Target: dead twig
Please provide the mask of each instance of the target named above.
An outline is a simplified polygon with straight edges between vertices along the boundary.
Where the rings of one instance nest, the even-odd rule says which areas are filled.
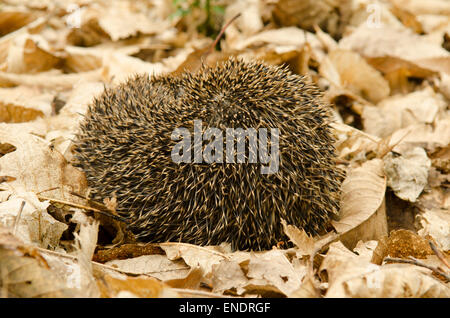
[[[19,211],[15,219],[13,227],[13,235],[16,235],[17,230],[18,226],[21,216],[23,210],[26,202],[24,201],[22,201],[21,204]]]
[[[206,56],[213,52],[213,51],[217,44],[220,39],[225,31],[229,26],[232,23],[239,17],[241,16],[241,13],[239,13],[236,15],[229,21],[225,24],[217,36],[207,52],[206,52],[204,56]]]
[[[79,204],[67,201],[61,200],[55,198],[51,198],[39,195],[36,196],[41,200],[48,200],[57,203],[59,203],[78,208],[94,212],[111,218],[115,220],[123,222],[127,224],[128,222],[125,218],[115,215],[110,212],[100,210],[92,207]]]
[[[410,259],[406,259],[396,258],[387,257],[383,260],[386,262],[401,263],[405,263],[414,265],[422,267],[429,269],[435,273],[445,278],[446,282],[450,282],[450,276],[437,268],[433,266],[429,265],[426,264],[410,256]]]
[[[431,248],[436,255],[441,261],[443,263],[448,267],[446,268],[450,268],[450,266],[449,264],[442,254],[438,249],[433,242],[429,240],[429,244]]]

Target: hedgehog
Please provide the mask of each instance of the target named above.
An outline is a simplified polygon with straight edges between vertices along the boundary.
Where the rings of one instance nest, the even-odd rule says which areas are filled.
[[[204,66],[196,72],[186,72],[181,75],[136,75],[114,88],[108,88],[90,104],[74,142],[75,164],[85,172],[92,198],[98,200],[115,197],[117,201],[117,213],[128,221],[128,228],[139,241],[159,243],[168,241],[189,243],[203,246],[229,243],[234,250],[266,250],[282,242],[289,244],[282,225],[283,221],[304,230],[311,235],[323,234],[330,229],[330,220],[338,215],[340,191],[344,173],[336,164],[335,138],[330,127],[332,121],[329,107],[323,102],[320,90],[302,76],[290,72],[287,67],[269,65],[260,61],[246,61],[236,58],[230,58],[211,67]],[[224,132],[228,129],[277,128],[278,141],[272,136],[266,145],[271,146],[277,141],[278,170],[272,173],[262,173],[261,163],[250,160],[255,151],[254,147],[240,152],[245,161],[228,161],[215,149],[218,160],[211,162],[192,160],[194,147],[188,148],[191,161],[181,162],[173,160],[173,150],[180,141],[173,138],[173,132],[182,127],[195,135],[196,121],[201,123],[200,129],[203,134],[211,126]],[[201,150],[205,150],[207,142],[201,138]],[[246,145],[255,140],[246,135]]]

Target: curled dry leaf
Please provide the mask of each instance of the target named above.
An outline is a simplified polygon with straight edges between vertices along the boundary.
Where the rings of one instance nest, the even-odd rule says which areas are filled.
[[[11,228],[15,235],[23,241],[28,244],[39,246],[43,248],[54,248],[58,246],[62,233],[67,229],[67,225],[56,220],[47,213],[48,201],[40,202],[35,194],[30,192],[19,192],[10,196],[7,201],[0,202],[0,224],[5,226]],[[24,201],[24,206],[20,207]]]
[[[239,51],[252,46],[257,46],[263,44],[267,44],[270,48],[278,47],[279,49],[283,48],[284,51],[292,50],[301,48],[307,42],[312,48],[322,47],[321,43],[314,34],[295,27],[289,27],[264,31],[263,31],[252,36],[248,37],[239,38],[232,42],[231,43],[227,42],[230,47],[230,49]]]
[[[365,159],[365,153],[376,148],[381,141],[381,139],[376,136],[371,135],[364,132],[348,125],[341,123],[335,123],[331,124],[337,136],[336,148],[338,152],[340,158],[344,158],[348,160],[355,159]]]
[[[20,189],[37,193],[44,192],[45,196],[65,200],[71,200],[78,203],[80,199],[75,196],[68,194],[72,191],[77,193],[83,195],[87,189],[87,183],[83,173],[69,164],[60,153],[50,147],[49,143],[45,140],[35,135],[10,129],[8,124],[0,125],[0,143],[7,143],[14,146],[16,150],[0,157],[0,170],[2,174],[14,177],[15,181],[10,182],[6,184],[13,192]]]
[[[177,293],[173,291],[165,284],[153,278],[147,277],[129,277],[125,275],[103,271],[98,269],[95,272],[96,283],[100,292],[100,296],[109,298],[116,297],[138,297],[145,298],[178,297]]]
[[[52,70],[47,72],[43,72],[31,75],[29,74],[17,74],[2,72],[0,72],[0,87],[6,87],[22,85],[33,86],[38,86],[44,88],[57,89],[55,90],[71,89],[76,84],[85,81],[90,81],[94,82],[102,80],[102,68],[97,70],[81,73],[64,74],[59,71]]]
[[[273,250],[260,253],[254,253],[250,258],[248,265],[248,271],[246,275],[250,279],[245,289],[248,291],[256,291],[260,285],[264,289],[271,287],[276,288],[272,291],[277,291],[287,296],[291,295],[301,287],[302,279],[306,274],[306,266],[294,268],[287,258],[284,252],[279,250]]]
[[[65,51],[67,55],[64,61],[67,68],[72,71],[77,73],[84,72],[92,71],[99,68],[103,65],[102,54],[103,56],[103,51],[101,50],[90,48],[85,48],[73,46],[66,46]]]
[[[299,229],[295,226],[289,225],[283,220],[282,220],[284,231],[289,238],[296,246],[295,251],[297,257],[300,258],[304,256],[311,256],[315,253],[318,252],[325,246],[336,238],[337,236],[335,233],[331,232],[323,236],[311,237],[303,230],[305,229]]]
[[[448,209],[431,209],[427,210],[420,214],[419,221],[422,227],[418,232],[422,236],[431,236],[443,251],[450,251],[450,213]]]
[[[38,35],[32,35],[23,33],[16,36],[8,41],[8,46],[6,47],[0,43],[1,48],[8,51],[3,53],[6,58],[0,70],[12,73],[35,73],[50,70],[61,60],[58,57],[51,53],[51,49],[45,39]]]
[[[332,244],[319,270],[326,270],[329,278],[329,287],[325,296],[328,297],[398,297],[450,297],[450,289],[443,283],[431,276],[431,271],[417,266],[404,264],[392,264],[380,266],[374,264],[370,262],[374,248],[367,241],[366,246],[360,244],[358,250],[359,256],[353,253],[347,249],[339,242]]]
[[[170,21],[166,19],[161,20],[157,12],[147,11],[145,6],[141,6],[138,11],[137,9],[132,7],[137,5],[134,3],[122,1],[117,2],[104,2],[97,12],[98,25],[106,32],[113,41],[115,41],[137,35],[138,33],[145,34],[152,34],[161,32],[161,30],[166,29],[170,26]]]
[[[408,61],[422,68],[438,72],[450,73],[450,53],[441,47],[433,44],[415,34],[410,29],[402,30],[391,29],[386,27],[372,28],[363,24],[352,33],[339,41],[339,48],[356,51],[363,56],[368,58],[383,57],[388,58],[393,57],[402,60]]]
[[[227,255],[219,252],[211,248],[203,247],[198,246],[184,243],[161,243],[160,246],[166,253],[169,260],[176,260],[182,258],[188,266],[189,265],[192,268],[200,267],[204,273],[205,277],[211,273],[213,265],[216,264],[225,259],[229,259]]]
[[[414,203],[427,184],[428,176],[428,172],[431,166],[431,162],[423,148],[415,147],[405,152],[399,158],[392,153],[387,154],[384,160],[384,168],[388,180],[388,184],[393,190],[396,195],[400,198]]]
[[[14,123],[30,121],[40,117],[51,115],[52,109],[51,105],[54,95],[36,88],[33,88],[20,86],[21,87],[7,88],[0,88],[0,122],[14,122]]]
[[[263,4],[261,2],[253,0],[245,0],[241,1],[236,1],[227,7],[225,13],[225,20],[228,21],[232,19],[235,16],[240,13],[240,18],[230,25],[226,30],[227,37],[227,41],[233,41],[232,39],[237,36],[243,36],[247,37],[256,33],[264,27],[261,15],[262,6]]]
[[[146,73],[150,75],[157,75],[167,70],[162,63],[151,63],[145,62],[138,58],[132,57],[125,54],[117,53],[111,51],[104,54],[103,59],[103,74],[107,80],[107,82],[119,83],[124,81],[136,73]]]
[[[81,284],[80,289],[90,297],[98,297],[100,293],[95,283],[91,261],[97,244],[99,222],[87,216],[82,212],[76,211],[71,220],[73,222],[78,224],[79,229],[78,233],[74,233],[75,239],[75,253],[80,271],[80,282]]]
[[[379,159],[374,159],[366,162],[360,167],[350,170],[342,185],[341,206],[339,221],[331,221],[340,236],[341,241],[347,246],[354,247],[359,240],[371,240],[378,239],[387,234],[387,224],[385,206],[384,200],[386,188],[386,178],[383,171],[383,161]]]
[[[358,95],[375,103],[387,97],[390,93],[389,84],[377,70],[372,67],[357,53],[347,50],[338,49],[330,52],[327,58],[331,63],[322,63],[320,67],[320,73],[322,74],[333,83],[338,84],[340,87],[345,88]],[[334,68],[334,70],[329,70],[326,68]],[[330,73],[335,75],[330,77]]]
[[[175,279],[180,279],[184,278],[188,275],[190,268],[183,260],[170,260],[164,255],[158,255],[143,255],[138,257],[121,260],[113,260],[106,263],[108,265],[118,269],[127,273],[136,274],[143,274],[154,277],[163,281]]]
[[[421,123],[430,124],[436,120],[439,113],[444,111],[446,107],[446,103],[442,95],[435,93],[431,87],[413,92],[409,94],[393,96],[385,99],[376,106],[378,107],[365,106],[363,110],[362,116],[365,132],[381,137],[385,137],[402,128]]]
[[[288,225],[284,219],[282,219],[283,228],[285,233],[289,238],[296,246],[298,248],[297,255],[312,255],[316,250],[314,238],[310,237],[302,228],[301,230],[296,227],[292,225]]]
[[[237,294],[241,294],[245,291],[244,287],[248,285],[249,279],[244,273],[242,266],[242,264],[247,264],[250,256],[241,253],[235,254],[231,255],[231,259],[226,260],[222,260],[220,263],[213,265],[213,269],[211,275],[211,283],[213,288],[213,292],[222,293],[226,291],[236,290]],[[243,256],[242,258],[239,256]]]
[[[80,296],[80,294],[75,290],[68,288],[63,280],[51,270],[45,260],[35,248],[25,245],[4,227],[0,225],[0,293],[1,297],[41,298],[48,297],[52,298],[59,297],[70,298]]]

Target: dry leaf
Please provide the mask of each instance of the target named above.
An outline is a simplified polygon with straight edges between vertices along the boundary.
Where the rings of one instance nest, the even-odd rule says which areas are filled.
[[[213,292],[219,293],[223,293],[226,291],[237,290],[238,294],[244,292],[244,287],[248,285],[248,277],[245,275],[243,270],[238,259],[233,258],[229,260],[223,260],[219,263],[213,265],[211,276],[211,283],[213,288]]]
[[[0,157],[0,170],[2,174],[14,177],[15,181],[10,182],[6,184],[12,191],[17,191],[23,189],[37,193],[43,192],[48,197],[65,200],[69,199],[77,203],[80,199],[75,196],[68,194],[72,191],[77,193],[83,195],[87,189],[87,184],[83,173],[67,163],[63,156],[54,149],[51,148],[49,143],[40,137],[24,132],[16,131],[8,126],[13,124],[4,124],[0,126],[0,143],[7,143],[14,146],[17,150]]]
[[[0,225],[0,296],[5,297],[40,298],[50,298],[61,297],[70,298],[80,296],[76,291],[67,287],[64,281],[49,268],[48,265],[37,250],[32,247],[25,245],[15,237],[4,227]]]
[[[79,224],[79,229],[78,233],[74,233],[75,239],[75,254],[77,258],[77,262],[80,269],[80,280],[81,284],[80,288],[88,297],[97,297],[101,294],[95,282],[91,260],[93,256],[97,243],[99,222],[87,216],[82,212],[76,211],[71,220],[71,222]]]
[[[325,258],[322,263],[320,270],[326,270],[329,278],[329,287],[325,297],[441,297],[450,297],[450,289],[445,285],[430,275],[430,270],[412,265],[404,264],[392,264],[380,266],[374,264],[370,262],[372,252],[367,251],[367,247],[373,251],[373,247],[367,246],[358,248],[359,256],[349,251],[340,242],[332,244]],[[366,252],[360,253],[365,250]]]
[[[51,53],[51,49],[46,41],[43,37],[36,35],[31,35],[24,33],[18,35],[12,39],[9,40],[8,52],[6,54],[6,58],[0,70],[13,73],[34,73],[51,70],[59,61],[59,58]]]
[[[311,238],[302,228],[301,230],[296,227],[292,225],[288,225],[285,220],[282,219],[282,223],[283,227],[285,233],[289,238],[296,246],[298,250],[296,252],[297,256],[307,255],[311,255],[315,252],[316,248],[315,243],[315,239]]]
[[[388,136],[400,129],[419,123],[431,124],[437,119],[438,113],[443,111],[446,107],[446,103],[441,95],[434,92],[432,88],[428,87],[406,95],[399,95],[384,99],[376,107],[370,106],[364,106],[362,116],[364,129],[367,133],[382,137]]]
[[[356,53],[351,51],[338,49],[330,52],[328,58],[339,75],[339,85],[350,90],[354,93],[359,95],[364,98],[376,103],[388,96],[390,92],[389,86],[387,82],[378,71],[373,68],[363,59]],[[326,71],[322,68],[326,66],[330,66],[330,64],[321,64],[321,73],[325,74],[334,73],[333,71]],[[334,75],[333,78],[328,79],[334,83],[335,83],[337,79]]]
[[[306,275],[306,267],[295,269],[282,251],[274,249],[274,250],[261,253],[254,253],[251,257],[248,264],[248,273],[245,275],[250,278],[246,289],[254,290],[258,286],[272,286],[279,292],[287,296],[290,295],[300,288],[303,276]]]
[[[295,0],[278,0],[276,4],[273,14],[278,23],[286,26],[297,25],[304,29],[312,30],[314,25],[318,25],[329,33],[334,36],[339,36],[347,23],[352,12],[351,7],[353,1],[345,0],[318,1],[310,0],[300,2]]]
[[[14,8],[2,7],[2,11],[0,11],[0,36],[3,36],[20,28],[32,22],[37,18],[35,14],[27,10],[18,10]]]
[[[0,122],[14,122],[14,123],[30,121],[35,119],[38,117],[49,116],[52,112],[52,108],[51,104],[54,97],[53,94],[48,93],[36,88],[27,87],[19,86],[21,87],[7,88],[0,88]]]
[[[339,48],[353,50],[365,57],[371,57],[371,58],[388,56],[393,57],[413,63],[420,67],[434,71],[450,74],[450,53],[441,47],[433,44],[415,34],[410,29],[402,30],[390,29],[385,27],[375,28],[371,28],[363,24],[352,33],[339,41]]]
[[[420,223],[422,227],[418,232],[420,236],[431,236],[443,251],[450,251],[450,213],[448,209],[432,209],[424,212],[420,214],[419,219]]]
[[[188,274],[190,269],[182,260],[170,260],[164,255],[143,255],[138,257],[121,260],[113,260],[106,263],[108,265],[128,273],[135,274],[143,274],[151,276],[164,281],[168,280],[185,278]]]
[[[83,73],[63,74],[59,71],[42,72],[34,75],[24,74],[15,74],[3,72],[0,72],[0,87],[7,87],[20,85],[37,86],[44,88],[48,88],[57,90],[62,89],[67,89],[71,88],[76,84],[85,81],[89,81],[93,82],[102,80],[102,68],[97,70]]]
[[[379,159],[373,159],[363,164],[361,167],[351,170],[344,181],[341,188],[342,194],[340,216],[339,221],[331,221],[334,227],[340,235],[340,239],[348,246],[352,247],[356,245],[357,241],[378,239],[387,234],[387,225],[384,201],[386,186],[386,178],[383,172],[383,162]]]
[[[120,278],[111,276],[106,274],[97,274],[97,283],[102,297],[130,297],[131,296],[144,298],[169,297],[175,297],[178,295],[174,292],[170,291],[168,287],[164,284],[155,279],[146,277],[128,277],[124,276]],[[124,295],[123,292],[128,292],[127,296]]]
[[[263,31],[252,36],[248,37],[238,38],[232,41],[227,41],[227,42],[231,49],[238,50],[242,50],[249,47],[264,44],[268,44],[273,47],[277,47],[281,48],[285,51],[299,49],[308,42],[311,47],[321,47],[321,42],[311,33],[295,27],[289,27],[287,28],[283,28],[271,30]]]
[[[228,259],[228,256],[222,253],[216,251],[210,248],[204,247],[183,243],[161,243],[160,247],[166,252],[168,259],[173,261],[182,258],[191,268],[200,267],[204,273],[205,276],[207,276],[211,273],[213,265],[216,264],[225,259]]]
[[[0,202],[0,223],[5,226],[11,228],[16,236],[26,243],[46,248],[54,248],[58,246],[62,233],[68,228],[67,225],[56,220],[47,213],[48,201],[40,202],[34,193],[21,191],[9,196],[8,201]],[[26,202],[22,208],[22,202]]]
[[[395,194],[400,198],[414,203],[427,184],[428,176],[428,172],[431,166],[431,162],[423,148],[415,147],[398,157],[391,153],[388,154],[384,159],[384,168],[388,181],[388,186],[392,188]]]

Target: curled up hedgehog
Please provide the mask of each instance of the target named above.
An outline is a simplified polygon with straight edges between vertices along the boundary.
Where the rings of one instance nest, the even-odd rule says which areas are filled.
[[[293,74],[284,68],[232,58],[211,68],[204,67],[195,73],[186,73],[180,76],[158,76],[138,75],[115,88],[105,90],[90,106],[75,141],[75,153],[76,165],[82,168],[86,175],[93,199],[101,201],[105,198],[117,197],[117,212],[128,220],[130,229],[139,240],[146,242],[183,242],[201,245],[216,245],[227,241],[235,249],[267,250],[281,241],[286,241],[281,220],[303,229],[310,234],[320,234],[326,231],[331,217],[337,214],[343,173],[335,164],[336,158],[328,108],[323,104],[319,90],[300,76]]]

